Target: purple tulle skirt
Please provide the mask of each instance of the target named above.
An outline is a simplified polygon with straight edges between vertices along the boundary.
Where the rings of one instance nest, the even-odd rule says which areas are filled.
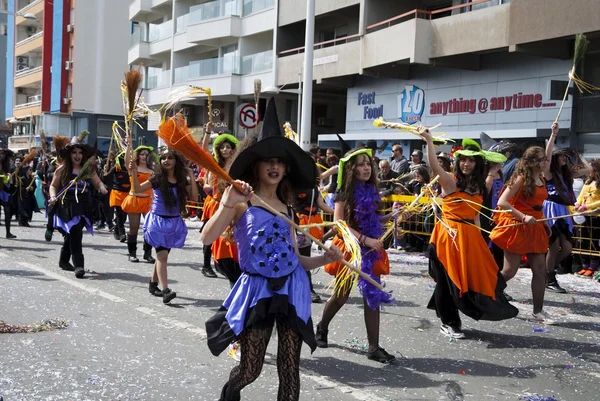
[[[544,217],[549,218],[568,215],[571,213],[566,205],[556,203],[551,201],[545,200],[543,203],[543,207]],[[569,233],[573,233],[574,223],[571,217],[560,219],[565,222],[568,229]],[[559,220],[549,220],[548,225],[552,228],[555,223],[559,222]]]
[[[93,235],[94,233],[92,224],[88,217],[84,216],[74,216],[71,220],[66,222],[56,215],[55,214],[53,222],[55,228],[60,229],[67,233],[70,233],[71,228],[76,225],[80,223],[83,218],[85,227],[89,234]]]
[[[156,248],[161,247],[170,249],[173,248],[183,248],[187,235],[188,230],[184,220],[180,216],[168,217],[162,217],[151,212],[146,217],[143,229],[145,241],[153,247]]]

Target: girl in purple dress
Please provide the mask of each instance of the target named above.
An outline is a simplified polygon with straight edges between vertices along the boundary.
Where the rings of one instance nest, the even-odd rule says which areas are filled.
[[[332,247],[324,256],[308,257],[299,255],[293,230],[287,222],[252,199],[254,192],[270,206],[292,219],[293,211],[290,205],[296,188],[313,188],[316,184],[316,165],[297,144],[281,135],[273,100],[268,105],[261,135],[248,137],[239,148],[229,171],[232,178],[239,178],[244,194],[229,186],[224,192],[218,208],[202,231],[202,243],[210,243],[220,236],[230,224],[234,224],[234,234],[238,247],[241,275],[217,314],[206,322],[209,348],[214,355],[218,355],[237,339],[241,346],[241,363],[233,368],[219,400],[240,400],[242,389],[257,379],[261,372],[266,351],[275,323],[278,331],[278,348],[277,365],[279,376],[278,400],[298,401],[300,390],[299,366],[301,346],[303,341],[314,351],[316,345],[311,317],[311,294],[307,271],[341,258],[340,250]]]
[[[179,154],[167,148],[160,154],[160,162],[154,175],[148,180],[140,184],[138,179],[137,165],[133,160],[129,166],[135,194],[153,189],[153,197],[151,209],[147,215],[143,229],[145,241],[156,249],[156,259],[151,280],[149,284],[149,292],[153,295],[162,297],[165,304],[169,302],[176,297],[176,293],[168,288],[167,270],[168,256],[171,248],[183,248],[187,234],[187,227],[181,215],[186,209],[186,201],[197,201],[198,193],[192,170],[185,167],[184,160]],[[159,282],[162,290],[158,288]]]
[[[81,278],[85,275],[84,262],[84,256],[82,252],[82,244],[83,228],[85,227],[89,233],[93,235],[93,215],[92,200],[90,190],[92,184],[103,195],[108,191],[93,168],[89,179],[78,181],[73,185],[58,199],[57,194],[73,180],[77,177],[87,160],[93,153],[86,145],[75,143],[64,147],[62,158],[63,162],[55,171],[49,191],[50,197],[48,203],[53,209],[54,217],[53,226],[58,229],[65,238],[60,252],[59,265],[63,270],[74,271],[76,277]],[[69,263],[72,258],[73,264]]]

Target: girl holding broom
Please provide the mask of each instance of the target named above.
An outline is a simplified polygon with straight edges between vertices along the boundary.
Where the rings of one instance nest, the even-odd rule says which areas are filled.
[[[146,216],[151,209],[152,199],[152,190],[150,189],[143,193],[137,193],[131,189],[127,196],[123,201],[121,207],[123,211],[127,213],[129,221],[129,231],[127,236],[128,256],[128,260],[135,263],[139,262],[137,255],[137,237],[142,215]],[[153,174],[154,155],[152,147],[146,146],[140,146],[133,151],[133,161],[136,166],[139,182],[143,182],[148,181]],[[152,256],[152,246],[144,240],[143,247],[143,259],[148,263],[154,263],[155,259]],[[126,165],[128,166],[132,163],[130,151],[126,151],[125,156]],[[133,180],[132,173],[129,172],[130,179]]]
[[[202,231],[202,241],[210,243],[223,233],[233,220],[235,226],[234,235],[238,245],[240,264],[243,273],[218,312],[206,324],[209,348],[214,355],[218,355],[234,341],[239,340],[242,350],[240,364],[234,367],[221,393],[220,401],[240,400],[242,389],[257,379],[261,372],[267,347],[275,324],[278,331],[278,348],[277,365],[279,377],[278,400],[294,401],[299,399],[300,389],[299,367],[301,346],[304,340],[314,351],[316,347],[311,318],[311,301],[308,278],[305,272],[340,258],[340,251],[333,247],[322,256],[308,258],[298,255],[293,231],[286,221],[253,199],[254,192],[272,208],[293,219],[293,211],[289,205],[293,196],[293,185],[303,189],[315,187],[316,166],[298,145],[281,134],[273,99],[268,104],[261,134],[247,137],[230,168],[231,177],[245,180],[239,181],[243,194],[229,186],[224,192],[219,207]]]
[[[93,235],[93,215],[92,200],[90,191],[92,184],[101,194],[106,194],[107,190],[95,171],[91,167],[87,161],[94,153],[85,145],[78,143],[73,143],[65,147],[61,156],[62,164],[56,169],[49,189],[50,197],[48,204],[53,206],[54,220],[53,227],[59,230],[64,238],[63,244],[60,252],[59,267],[65,270],[74,271],[76,278],[83,278],[85,273],[82,246],[83,227]]]
[[[378,282],[381,275],[389,274],[389,261],[380,238],[384,231],[383,224],[391,218],[392,214],[380,215],[377,212],[380,200],[376,182],[375,165],[373,161],[371,149],[361,149],[348,153],[340,160],[334,211],[334,220],[345,220],[355,237],[359,239],[362,257],[362,270]],[[365,322],[369,346],[367,355],[368,359],[384,363],[391,363],[395,358],[379,345],[380,305],[392,303],[391,295],[381,291],[363,279],[359,277],[358,286],[363,297]],[[328,273],[336,277],[335,292],[327,302],[324,309],[322,319],[317,326],[317,345],[322,348],[328,347],[328,328],[331,321],[348,299],[354,281],[343,268],[342,263],[330,263],[324,267]],[[339,236],[333,241],[333,245],[344,244]]]
[[[151,280],[149,284],[149,292],[153,295],[162,297],[165,304],[170,302],[177,294],[168,287],[167,268],[169,251],[173,248],[183,248],[187,235],[187,228],[181,214],[185,212],[187,200],[197,202],[198,192],[191,169],[185,168],[185,161],[178,153],[166,147],[160,154],[160,163],[154,175],[142,183],[139,182],[136,163],[132,161],[129,166],[135,193],[142,193],[149,190],[153,190],[152,204],[151,209],[147,216],[143,229],[145,242],[156,249],[156,259]],[[159,283],[162,289],[159,289]]]

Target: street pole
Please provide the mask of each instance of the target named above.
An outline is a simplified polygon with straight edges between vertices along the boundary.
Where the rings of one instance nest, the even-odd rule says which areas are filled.
[[[312,123],[312,103],[313,81],[313,68],[314,46],[314,33],[315,11],[315,0],[307,0],[306,26],[305,43],[304,74],[304,84],[302,102],[302,111],[300,138],[300,145],[304,150],[308,151],[310,147]]]
[[[302,119],[301,113],[302,107],[301,109],[302,103],[302,73],[303,72],[299,71],[298,76],[299,76],[298,89],[298,96],[297,117],[297,125],[296,130],[299,134],[301,131],[301,117]]]

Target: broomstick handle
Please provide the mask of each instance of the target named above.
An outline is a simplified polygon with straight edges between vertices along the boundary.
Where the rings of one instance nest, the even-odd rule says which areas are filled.
[[[111,141],[110,139],[109,147],[107,155],[107,159],[111,158],[110,157],[110,153],[112,152],[114,137],[114,131],[111,136]],[[109,164],[108,160],[107,160],[104,167],[104,175],[106,175],[108,174],[108,170]]]
[[[571,217],[594,213],[598,211],[598,209],[593,209],[595,210],[591,210],[584,212],[586,213],[577,213],[559,216],[549,218],[545,218],[536,220],[536,224],[537,223],[553,220],[562,219],[566,218]],[[524,225],[527,223],[521,222],[520,223],[508,224],[510,225],[497,226],[497,228],[504,228]]]
[[[383,242],[388,236],[392,234],[395,228],[395,225],[392,225],[380,238],[379,240]],[[426,192],[422,191],[421,192],[411,203],[408,208],[411,208],[417,205],[422,197],[423,197],[425,193]],[[439,175],[437,175],[429,182],[428,186],[434,185],[439,179]],[[395,212],[396,215],[399,212]]]
[[[557,123],[559,119],[567,99],[569,90],[572,80],[571,74],[569,74],[569,79],[563,98],[558,114],[554,122],[555,123]],[[574,71],[574,67],[572,71],[573,73]]]
[[[271,212],[284,220],[294,228],[299,231],[304,235],[311,239],[315,244],[321,248],[326,251],[330,249],[330,247],[324,244],[319,240],[310,234],[309,230],[304,229],[306,228],[301,227],[292,220],[268,204],[255,194],[252,199],[255,199]],[[348,262],[342,258],[340,261],[346,266],[354,272],[360,275],[364,279],[377,288],[382,291],[385,291],[382,285],[378,283],[368,275],[361,270],[352,265]]]

